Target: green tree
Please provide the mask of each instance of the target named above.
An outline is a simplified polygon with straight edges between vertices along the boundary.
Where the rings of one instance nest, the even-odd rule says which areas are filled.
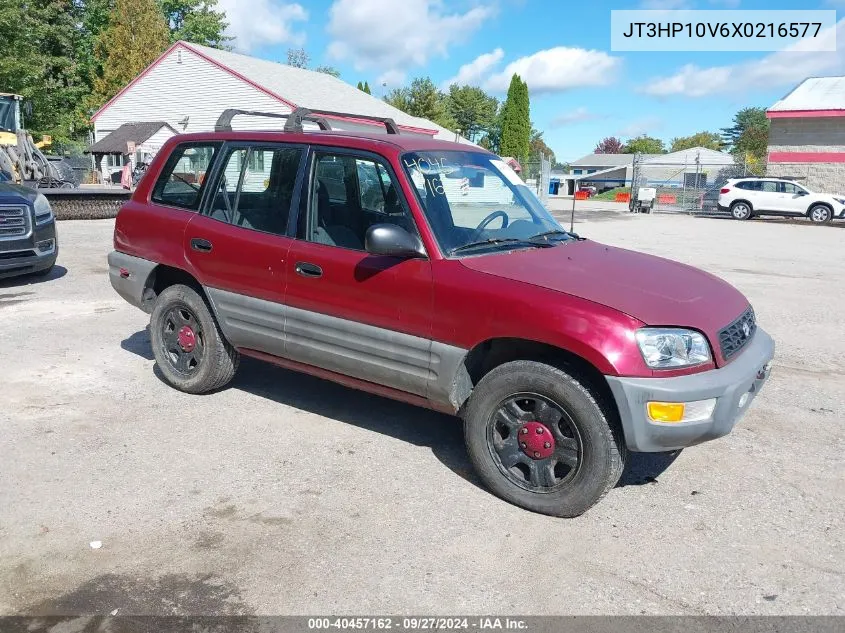
[[[670,152],[674,152],[699,147],[715,150],[721,149],[723,143],[722,136],[718,133],[704,131],[685,137],[674,137],[671,142]]]
[[[734,117],[732,126],[722,130],[722,136],[725,144],[733,154],[743,160],[762,164],[766,160],[768,147],[769,121],[766,116],[766,112],[764,108],[750,107],[739,111]]]
[[[457,124],[447,111],[445,95],[438,89],[429,77],[414,79],[410,86],[394,89],[384,97],[385,102],[413,116],[427,119],[443,127],[454,130]]]
[[[630,154],[659,154],[666,153],[664,142],[659,139],[645,135],[642,135],[629,140],[625,145],[623,153]]]
[[[446,109],[456,123],[457,129],[461,134],[470,140],[474,140],[488,129],[494,122],[498,109],[498,100],[494,97],[487,95],[481,88],[470,86],[460,86],[452,84],[446,97]]]
[[[556,157],[553,150],[548,146],[543,137],[544,132],[537,130],[532,127],[530,140],[529,144],[530,148],[530,156],[539,158],[540,153],[541,154],[551,161],[552,165],[556,163]]]
[[[301,47],[296,49],[292,48],[288,49],[287,54],[287,65],[298,68],[307,69],[310,64],[310,56],[304,48]]]
[[[77,136],[87,123],[78,116],[78,106],[89,90],[88,83],[81,72],[77,57],[81,36],[82,7],[72,0],[54,0],[50,2],[33,3],[27,0],[4,0],[0,5],[0,91],[19,94],[32,104],[32,114],[25,116],[24,125],[34,135],[50,134],[60,141]]]
[[[224,11],[217,10],[217,0],[159,0],[159,4],[169,27],[171,42],[182,40],[221,49],[228,49],[231,38],[225,35],[225,31],[228,25]]]
[[[510,84],[506,100],[503,107],[501,141],[500,151],[502,155],[515,157],[520,160],[525,160],[529,154],[531,129],[530,116],[530,104],[527,84],[515,73]]]
[[[367,94],[372,94],[371,91],[370,87],[367,81],[365,81],[364,84],[363,91]]]
[[[139,74],[161,54],[169,45],[169,31],[166,21],[155,0],[115,0],[115,5],[109,16],[109,24],[98,36],[95,43],[95,52],[98,67],[102,69],[101,74],[93,79],[93,103],[98,107],[113,96]]]
[[[625,147],[623,142],[619,139],[615,137],[607,137],[598,143],[594,151],[597,154],[617,154],[624,153]]]
[[[336,78],[340,78],[341,74],[339,70],[333,66],[325,65],[314,68],[314,71],[317,72],[330,75]]]
[[[364,91],[363,83],[359,80],[356,87],[357,87],[358,90],[363,91]]]

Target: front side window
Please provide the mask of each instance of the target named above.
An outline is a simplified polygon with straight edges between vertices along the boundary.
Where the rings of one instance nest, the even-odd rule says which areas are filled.
[[[417,233],[409,212],[400,197],[398,186],[385,164],[375,159],[348,155],[316,152],[314,160],[309,203],[305,213],[301,214],[297,234],[299,238],[318,243],[356,250],[364,250],[366,231],[375,224],[388,223],[398,225],[413,234]]]
[[[491,154],[469,151],[407,152],[400,159],[416,190],[427,219],[442,250],[447,254],[477,254],[484,251],[536,246],[540,244],[527,241],[554,231],[561,240],[568,236],[509,165]]]
[[[199,206],[205,181],[205,176],[219,148],[219,144],[186,144],[175,147],[168,159],[154,187],[152,195],[152,201],[161,204],[192,210],[197,210]]]
[[[783,193],[790,194],[792,195],[805,193],[805,190],[799,186],[793,183],[781,183]]]
[[[281,148],[246,147],[231,150],[225,159],[224,165],[218,177],[208,213],[212,218],[245,228],[280,235],[286,233],[295,184],[302,154],[302,149],[289,147]]]

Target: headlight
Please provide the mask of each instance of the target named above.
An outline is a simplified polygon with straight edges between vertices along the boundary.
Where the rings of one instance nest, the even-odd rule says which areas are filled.
[[[43,194],[38,194],[35,200],[34,205],[35,219],[37,226],[48,222],[54,218],[53,213],[49,202]]]
[[[636,331],[636,339],[640,350],[646,363],[650,368],[659,369],[678,368],[701,364],[711,361],[710,349],[706,338],[700,333],[692,330],[669,328],[644,328]]]

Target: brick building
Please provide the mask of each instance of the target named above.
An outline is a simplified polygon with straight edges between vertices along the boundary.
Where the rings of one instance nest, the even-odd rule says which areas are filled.
[[[791,92],[767,110],[767,115],[771,124],[769,136],[767,175],[793,179],[818,192],[835,193],[845,193],[845,77],[816,77],[806,79]]]

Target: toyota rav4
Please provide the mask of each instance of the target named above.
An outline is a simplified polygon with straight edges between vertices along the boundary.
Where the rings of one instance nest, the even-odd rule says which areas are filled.
[[[125,300],[149,313],[152,350],[161,373],[171,386],[196,395],[220,389],[234,377],[240,356],[256,358],[377,394],[462,417],[468,454],[482,481],[497,495],[527,509],[558,516],[577,516],[597,502],[620,478],[628,451],[670,452],[728,434],[767,380],[774,341],[758,326],[750,302],[727,282],[687,265],[594,242],[564,230],[505,161],[481,148],[401,133],[390,119],[372,119],[387,127],[387,135],[331,131],[327,114],[298,110],[289,116],[284,132],[231,131],[232,112],[223,113],[215,132],[176,136],[163,147],[116,221],[113,252],[108,256],[111,284]],[[302,129],[303,121],[316,122],[322,130]]]

